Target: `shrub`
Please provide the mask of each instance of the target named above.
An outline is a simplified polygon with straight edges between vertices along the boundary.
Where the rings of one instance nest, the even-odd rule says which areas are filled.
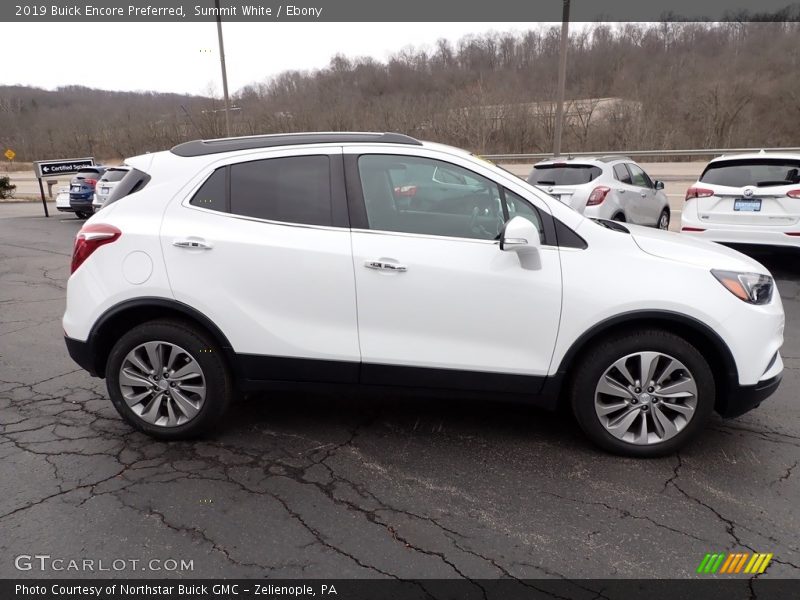
[[[0,176],[0,199],[4,199],[12,197],[16,188],[16,186],[10,183],[10,178],[7,176]]]

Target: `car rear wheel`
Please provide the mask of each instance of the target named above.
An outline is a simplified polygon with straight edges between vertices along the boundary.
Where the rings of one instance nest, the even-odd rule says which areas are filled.
[[[657,227],[662,230],[668,230],[670,223],[670,210],[666,207],[662,212],[657,223]]]
[[[82,211],[76,211],[75,215],[76,213],[77,218],[82,219],[88,219],[90,215],[90,213]]]
[[[219,420],[227,407],[233,392],[231,380],[224,359],[216,346],[205,333],[185,323],[173,321],[152,321],[136,327],[120,338],[109,355],[106,368],[107,388],[113,404],[122,417],[135,428],[159,439],[184,439],[194,437],[205,431]]]
[[[613,453],[636,457],[652,457],[670,454],[678,450],[703,428],[713,409],[715,397],[715,383],[710,367],[699,351],[685,339],[664,331],[647,329],[609,339],[593,347],[580,362],[571,389],[571,405],[578,423],[591,440],[604,449]]]
[[[624,214],[620,212],[620,213],[615,214],[612,218],[613,221],[620,222],[626,222],[626,219]]]

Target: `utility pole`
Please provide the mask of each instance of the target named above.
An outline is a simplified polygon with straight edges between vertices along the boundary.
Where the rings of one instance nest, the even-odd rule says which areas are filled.
[[[225,107],[225,118],[226,136],[231,138],[230,119],[229,115],[230,109],[230,101],[229,99],[226,66],[220,12],[220,0],[215,0],[217,12],[216,16],[219,48],[220,60],[222,75],[223,88]]]
[[[570,0],[562,0],[563,4],[561,36],[560,41],[560,49],[556,114],[556,118],[554,136],[553,153],[554,157],[560,156],[564,115],[565,84],[566,74],[566,63],[568,43],[569,16],[570,8]]]

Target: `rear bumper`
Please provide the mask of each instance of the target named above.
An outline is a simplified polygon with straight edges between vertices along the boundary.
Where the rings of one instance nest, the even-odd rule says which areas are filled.
[[[87,371],[93,376],[97,376],[95,361],[95,357],[88,342],[81,341],[65,336],[65,341],[69,355],[80,367]]]
[[[782,373],[778,373],[780,374],[751,386],[738,386],[732,389],[728,396],[717,410],[723,418],[735,418],[757,407],[777,390],[781,382],[782,377]]]
[[[721,243],[773,246],[800,247],[800,235],[787,235],[800,233],[800,224],[776,225],[761,225],[718,223],[700,218],[697,214],[696,207],[690,205],[690,200],[681,215],[681,233]],[[702,230],[700,231],[684,231],[686,227]]]
[[[70,206],[74,208],[84,208],[88,207],[91,208],[93,199],[91,197],[84,199],[78,199],[70,198]]]

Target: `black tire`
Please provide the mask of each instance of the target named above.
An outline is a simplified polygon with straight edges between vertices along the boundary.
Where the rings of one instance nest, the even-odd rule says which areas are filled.
[[[712,371],[702,354],[691,344],[677,335],[659,329],[643,329],[612,337],[595,344],[579,357],[568,394],[574,416],[586,435],[599,447],[614,454],[643,458],[669,455],[679,450],[703,429],[714,409],[716,388]],[[676,359],[686,366],[696,385],[697,393],[694,414],[677,434],[666,440],[642,445],[619,439],[607,431],[595,409],[595,390],[606,370],[618,360],[631,354],[648,351],[658,352]]]
[[[226,411],[234,392],[229,370],[219,349],[206,333],[189,324],[180,321],[158,320],[139,325],[121,337],[113,347],[107,359],[106,372],[106,382],[109,395],[117,411],[134,428],[158,439],[175,440],[194,438],[216,425]],[[168,427],[147,422],[130,408],[125,400],[120,384],[120,370],[127,354],[139,345],[154,341],[165,342],[180,347],[196,361],[202,371],[206,395],[198,413],[186,423]]]
[[[89,218],[90,214],[82,211],[76,211],[75,213],[77,218],[84,220]]]
[[[656,226],[659,229],[665,230],[669,230],[670,221],[671,217],[671,213],[669,209],[665,208],[659,216]],[[662,223],[665,218],[666,220],[666,226],[662,227]]]
[[[618,213],[612,217],[612,221],[620,222],[625,224],[626,220],[625,215],[622,213]]]

